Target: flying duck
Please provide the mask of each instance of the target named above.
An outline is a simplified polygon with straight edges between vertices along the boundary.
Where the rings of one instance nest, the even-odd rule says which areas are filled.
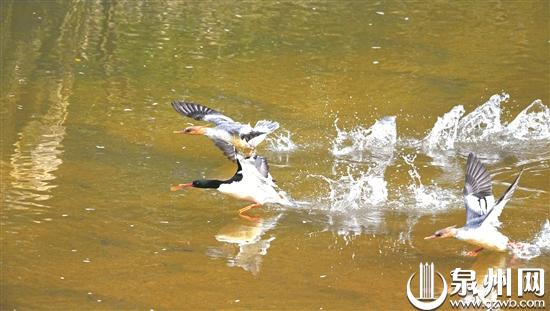
[[[264,120],[259,120],[253,128],[250,124],[239,123],[215,110],[198,104],[182,101],[175,101],[171,104],[177,112],[185,116],[196,120],[214,123],[216,127],[195,126],[191,126],[179,131],[173,131],[177,133],[192,135],[204,135],[211,139],[217,147],[221,149],[226,156],[232,161],[236,161],[236,152],[241,149],[245,155],[250,156],[254,153],[255,148],[271,133],[279,128],[279,123],[274,121]]]
[[[465,255],[471,256],[475,256],[485,248],[498,251],[506,251],[521,247],[521,243],[512,242],[508,237],[497,230],[500,225],[499,217],[504,207],[512,197],[513,194],[518,185],[523,169],[521,169],[518,175],[500,199],[496,202],[492,192],[492,182],[491,177],[479,159],[471,152],[467,159],[465,182],[463,193],[466,210],[466,225],[458,229],[454,226],[448,227],[437,231],[432,235],[424,238],[426,239],[443,238],[452,237],[480,247],[477,249],[469,252]]]

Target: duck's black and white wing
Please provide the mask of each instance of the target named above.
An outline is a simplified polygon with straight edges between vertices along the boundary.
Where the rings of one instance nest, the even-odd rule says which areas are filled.
[[[238,162],[242,163],[241,164],[243,169],[243,174],[247,180],[253,181],[253,183],[265,185],[276,188],[276,185],[273,180],[271,174],[270,176],[267,160],[263,157],[254,155],[250,157],[246,158],[239,154],[236,155]]]
[[[518,186],[519,180],[523,172],[523,166],[518,175],[513,182],[508,188],[500,199],[496,202],[495,206],[491,209],[483,222],[484,226],[486,224],[497,227],[500,226],[499,218],[505,205],[507,204],[512,197],[514,192]]]
[[[465,181],[464,190],[463,192],[465,205],[467,212],[466,227],[476,227],[481,225],[493,207],[495,202],[494,197],[492,194],[492,183],[491,176],[478,158],[472,153],[470,153],[467,160]]]
[[[227,158],[234,162],[236,162],[237,161],[236,156],[236,151],[235,146],[223,140],[214,138],[212,140],[216,146],[220,149]]]
[[[264,178],[268,178],[269,174],[269,166],[266,158],[259,156],[254,156],[255,164],[255,166],[258,171]]]
[[[217,111],[202,105],[190,102],[180,101],[173,101],[172,104],[173,108],[179,113],[187,117],[200,121],[204,121],[213,123],[217,125],[238,124],[229,117],[224,115]]]
[[[265,120],[259,120],[253,128],[249,127],[245,127],[241,128],[240,137],[253,147],[255,147],[261,143],[267,136],[269,134],[273,132],[279,128],[279,123],[275,121]]]
[[[258,172],[261,174],[263,181],[272,187],[278,189],[278,187],[275,182],[275,181],[269,171],[269,167],[267,159],[263,157],[254,155],[255,162],[255,166]]]

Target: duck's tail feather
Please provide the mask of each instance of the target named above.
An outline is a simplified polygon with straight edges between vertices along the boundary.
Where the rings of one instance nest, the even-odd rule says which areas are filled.
[[[267,120],[261,120],[256,123],[256,124],[253,130],[257,132],[268,134],[273,132],[279,128],[279,123],[275,121]]]

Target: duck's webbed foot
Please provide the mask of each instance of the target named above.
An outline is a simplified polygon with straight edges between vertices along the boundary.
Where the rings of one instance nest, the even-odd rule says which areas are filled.
[[[466,252],[465,256],[471,257],[475,257],[485,248],[479,248],[477,249],[472,251]]]
[[[263,218],[258,217],[250,216],[246,214],[239,214],[239,218],[240,217],[243,219],[247,220],[251,222],[257,222],[261,220]]]
[[[255,203],[250,205],[249,205],[243,208],[239,209],[239,215],[241,215],[245,212],[251,209],[256,208],[260,206],[261,206],[261,204]]]

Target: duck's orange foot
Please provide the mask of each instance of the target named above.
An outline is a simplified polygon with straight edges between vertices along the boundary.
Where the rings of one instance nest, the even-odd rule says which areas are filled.
[[[261,206],[261,204],[256,203],[247,206],[243,208],[239,209],[239,216],[245,219],[252,221],[255,221],[259,218],[249,216],[244,214],[247,211],[251,209],[256,208]]]
[[[471,251],[465,253],[465,256],[470,257],[476,257],[479,253],[480,252],[484,249],[482,248],[481,248]]]
[[[240,217],[247,220],[251,222],[257,222],[261,220],[262,218],[250,216],[245,214],[239,213],[239,217]]]
[[[260,206],[261,206],[261,204],[255,203],[256,204],[252,204],[240,209],[239,210],[239,214],[242,214],[247,211],[251,209],[256,208]]]

